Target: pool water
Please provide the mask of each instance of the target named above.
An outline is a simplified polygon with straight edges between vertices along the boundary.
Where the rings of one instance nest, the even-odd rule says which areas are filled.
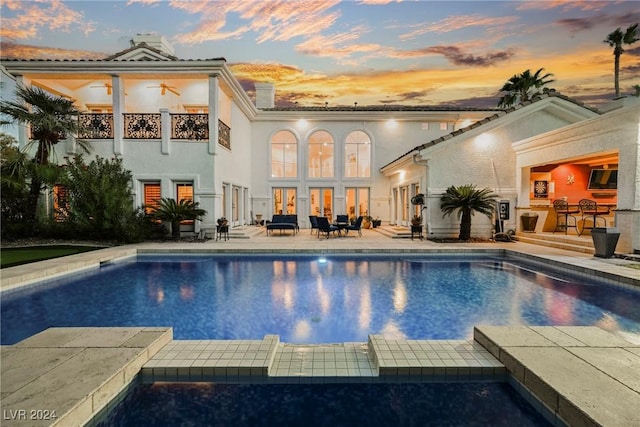
[[[96,426],[102,427],[175,426],[296,426],[315,427],[440,426],[484,426],[551,426],[528,402],[507,384],[491,383],[356,384],[165,384],[139,385]]]
[[[52,326],[173,326],[175,339],[261,339],[268,334],[278,334],[282,342],[305,343],[366,342],[370,333],[398,339],[469,339],[474,325],[596,325],[640,335],[640,292],[545,273],[506,260],[483,257],[374,256],[243,256],[174,256],[140,256],[129,261],[107,265],[93,271],[49,282],[23,290],[3,293],[1,305],[1,344],[12,344]]]

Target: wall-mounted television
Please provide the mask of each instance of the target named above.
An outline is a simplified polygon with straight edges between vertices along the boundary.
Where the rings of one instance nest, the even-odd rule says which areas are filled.
[[[590,176],[588,186],[588,190],[613,190],[617,189],[617,183],[618,169],[592,169],[590,172]]]

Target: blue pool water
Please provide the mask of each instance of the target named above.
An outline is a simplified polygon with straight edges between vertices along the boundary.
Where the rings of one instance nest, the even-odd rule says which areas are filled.
[[[303,343],[365,342],[368,334],[381,334],[388,337],[414,339],[465,339],[471,337],[473,325],[595,325],[640,334],[640,293],[586,281],[549,275],[503,260],[486,257],[430,258],[423,256],[312,257],[308,256],[140,256],[136,259],[104,266],[100,269],[19,291],[3,293],[1,305],[1,344],[12,344],[51,326],[173,326],[175,339],[261,339],[267,334],[278,334],[283,342]]]
[[[507,426],[511,427],[550,426],[548,422],[527,402],[506,383],[426,383],[422,384],[313,384],[281,385],[251,384],[159,384],[138,386],[121,405],[117,406],[97,427],[180,426],[292,426],[321,427],[436,426],[440,427]]]

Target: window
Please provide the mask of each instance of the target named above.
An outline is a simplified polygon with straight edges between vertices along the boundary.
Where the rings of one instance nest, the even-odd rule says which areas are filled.
[[[311,178],[325,178],[334,176],[334,143],[333,138],[327,131],[316,131],[309,137],[308,152],[308,176]]]
[[[271,139],[271,176],[275,178],[295,178],[297,175],[297,141],[295,135],[288,131],[278,131]]]
[[[369,188],[346,188],[346,206],[349,219],[355,219],[359,216],[364,216],[369,215]]]
[[[345,144],[345,177],[370,177],[371,151],[371,145],[369,136],[364,131],[354,131],[347,136]]]
[[[193,201],[193,183],[176,183],[176,201],[180,202],[182,200]],[[184,220],[180,224],[189,225],[194,224],[194,220]]]
[[[53,194],[54,220],[58,222],[62,222],[68,218],[69,200],[69,195],[68,188],[63,185],[55,185],[53,188]]]
[[[153,213],[155,209],[159,206],[159,201],[161,197],[161,188],[160,183],[144,183],[143,187],[144,189],[144,205],[145,213],[149,214]]]
[[[333,220],[333,188],[310,188],[310,215],[323,216],[328,218],[330,222]]]
[[[444,122],[440,122],[440,130],[446,131],[448,128],[448,123]]]
[[[194,105],[184,104],[183,106],[187,114],[208,114],[208,106],[204,105]]]
[[[90,113],[100,114],[100,113],[104,114],[113,112],[113,108],[112,105],[108,104],[87,104],[86,106]]]
[[[274,188],[273,191],[274,214],[297,214],[296,188]]]

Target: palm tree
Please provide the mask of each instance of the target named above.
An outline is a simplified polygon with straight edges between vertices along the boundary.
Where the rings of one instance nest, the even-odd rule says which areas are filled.
[[[640,40],[638,37],[637,28],[639,24],[637,22],[636,24],[630,25],[624,33],[618,28],[607,36],[607,37],[603,42],[614,48],[613,50],[614,58],[614,74],[615,96],[620,97],[619,77],[620,69],[620,57],[624,52],[623,44],[630,45]]]
[[[78,117],[81,112],[74,107],[72,100],[51,94],[37,87],[18,87],[16,91],[16,101],[3,101],[0,105],[0,112],[11,118],[11,122],[30,126],[31,138],[28,144],[24,147],[24,151],[31,151],[33,144],[37,144],[35,156],[31,161],[32,165],[28,207],[26,214],[26,220],[30,222],[35,221],[39,196],[44,184],[48,183],[48,177],[55,176],[50,165],[51,161],[55,156],[55,146],[69,135],[77,134],[79,127]],[[77,139],[77,145],[88,154],[90,146],[87,142]]]
[[[490,188],[477,189],[475,185],[468,184],[457,187],[455,186],[450,186],[440,200],[443,217],[450,215],[457,212],[458,219],[461,219],[460,225],[459,240],[469,240],[471,237],[471,218],[475,211],[491,218],[495,211],[495,198],[499,196],[493,193]]]
[[[191,200],[182,199],[178,202],[170,198],[160,198],[158,207],[153,211],[152,215],[153,217],[162,221],[167,221],[171,223],[171,230],[172,238],[176,239],[180,239],[180,222],[187,220],[196,220],[205,215],[206,215],[206,210],[199,208],[199,203]]]
[[[540,93],[543,86],[556,80],[548,79],[554,75],[550,73],[540,76],[545,68],[540,68],[532,75],[529,69],[520,74],[513,75],[503,86],[499,91],[507,93],[500,98],[498,106],[507,108],[513,105],[530,100],[534,96]]]

